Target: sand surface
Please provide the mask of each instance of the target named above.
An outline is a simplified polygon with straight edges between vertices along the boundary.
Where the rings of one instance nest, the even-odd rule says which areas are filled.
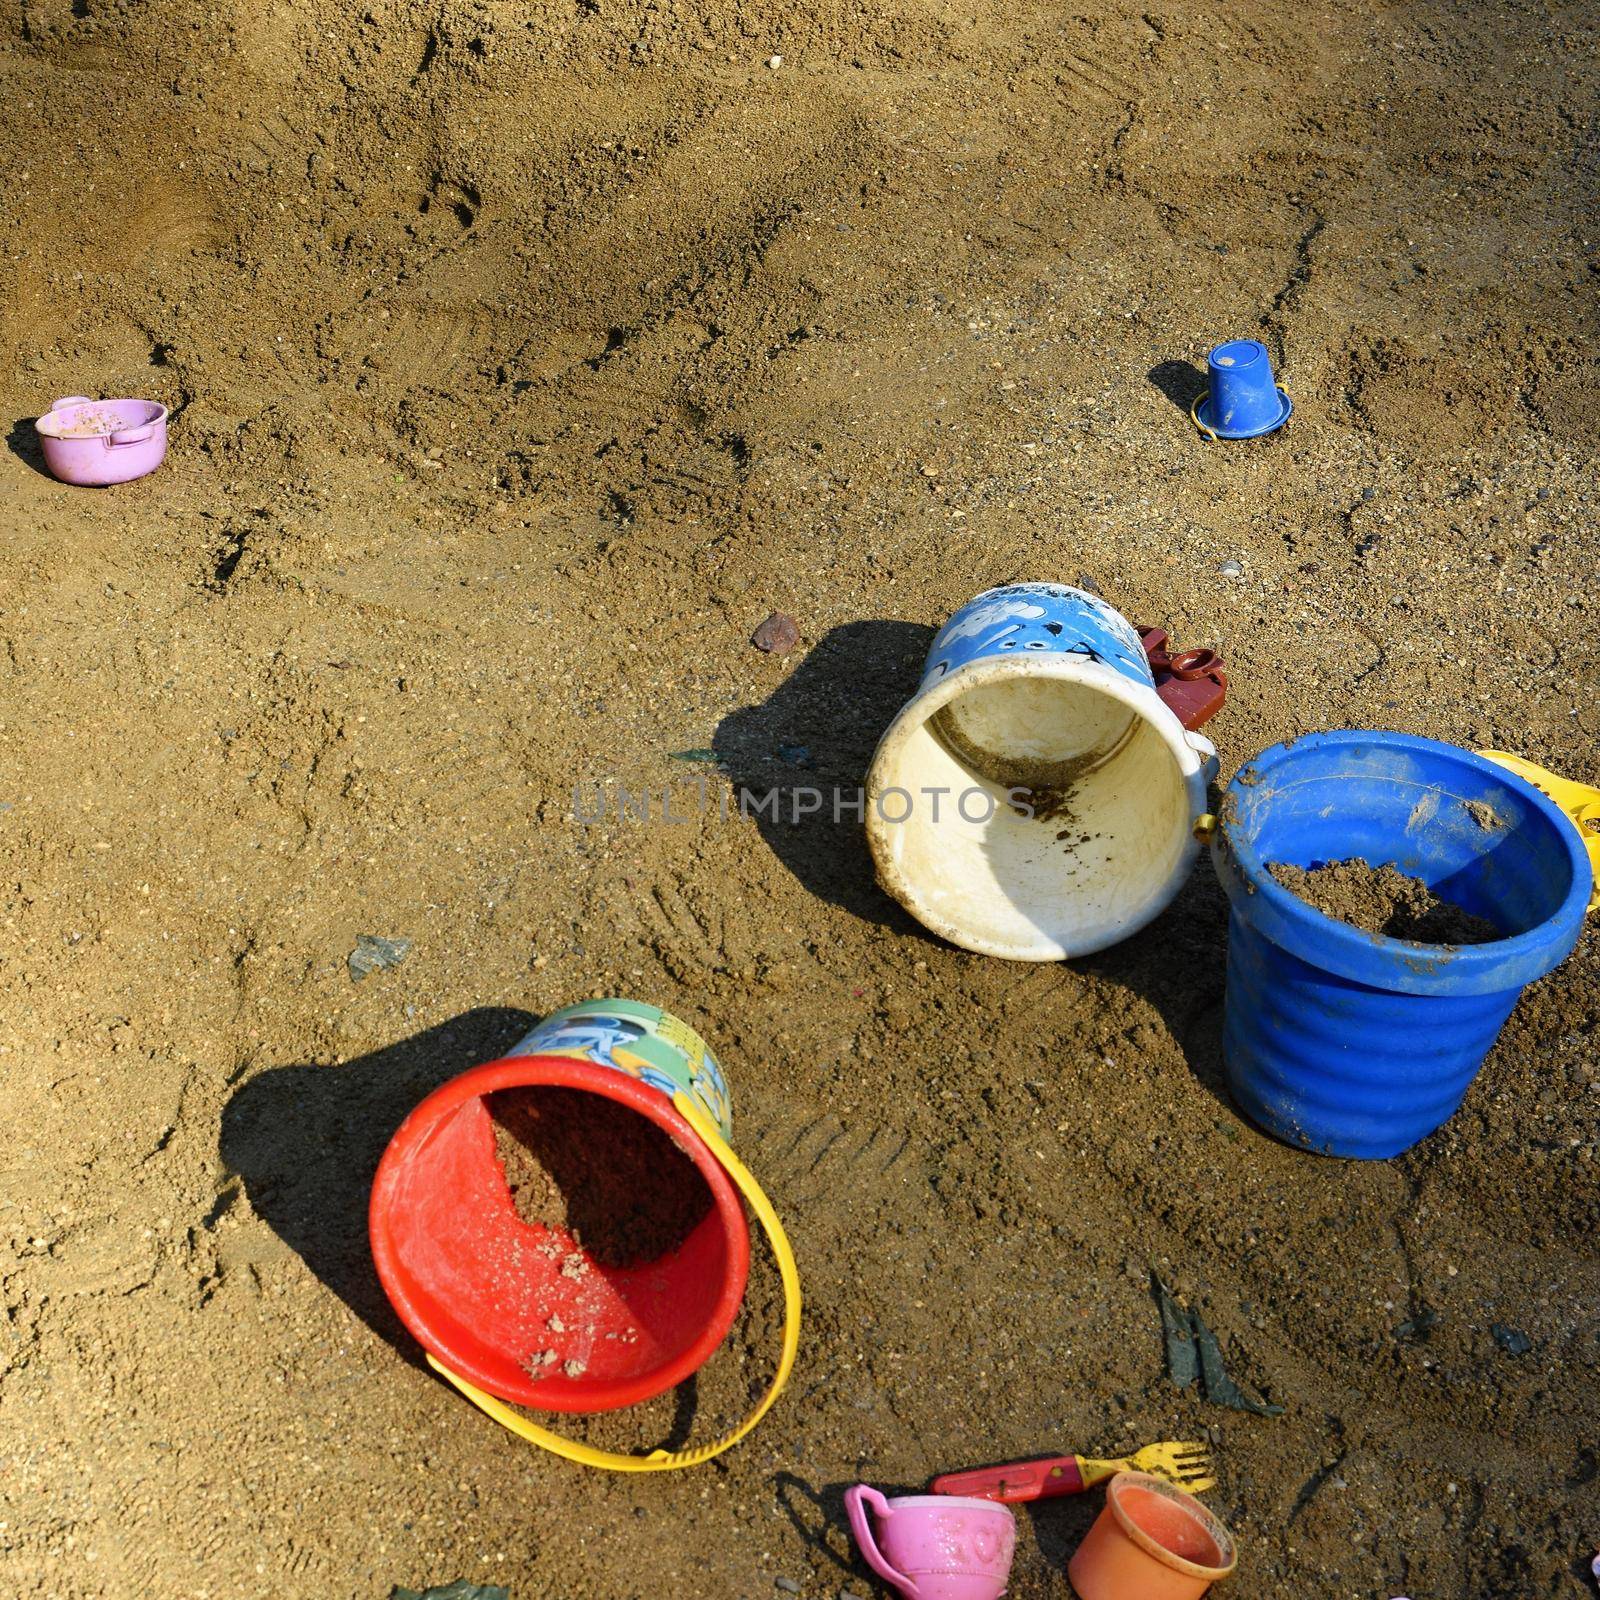
[[[1212,1503],[1241,1541],[1236,1600],[1574,1595],[1600,1533],[1600,933],[1524,999],[1454,1122],[1393,1163],[1338,1163],[1284,1149],[1240,1118],[1220,1080],[1225,903],[1207,867],[1138,940],[1071,966],[1009,966],[940,945],[879,896],[855,828],[721,819],[728,785],[856,784],[939,619],[977,589],[1015,577],[1090,579],[1129,614],[1227,658],[1232,697],[1213,727],[1226,775],[1267,743],[1316,727],[1387,724],[1597,777],[1596,13],[1578,5],[1007,4],[410,0],[19,0],[0,21],[0,371],[11,449],[0,457],[0,1221],[0,1593],[66,1600],[383,1600],[393,1583],[500,1581],[520,1600],[873,1595],[842,1530],[841,1490],[860,1477],[892,1489],[988,1459],[1209,1435],[1220,1465]],[[652,1479],[590,1475],[516,1443],[429,1374],[377,1288],[365,1244],[365,1193],[384,1141],[420,1095],[564,1002],[618,990],[665,1005],[707,1034],[730,1072],[737,1145],[790,1223],[809,1303],[793,1387],[755,1436],[710,1468]],[[170,405],[171,456],[157,475],[113,491],[66,490],[42,476],[29,418],[84,391]],[[1267,340],[1297,412],[1268,444],[1213,446],[1186,419],[1206,347],[1248,333]],[[709,1437],[765,1375],[775,1331],[770,1283],[699,1388],[593,1425],[611,1442]],[[1240,1383],[1286,1407],[1276,1419],[1212,1408],[1165,1378],[1150,1268],[1203,1311]],[[1022,1514],[1013,1596],[1065,1596],[1062,1563],[1096,1508],[1088,1497]],[[577,818],[573,785],[672,786],[678,822]],[[358,934],[413,941],[400,965],[351,981]],[[749,635],[775,609],[797,619],[800,648],[763,655]]]
[[[1371,934],[1434,945],[1480,944],[1505,937],[1505,933],[1487,918],[1473,915],[1451,900],[1435,892],[1427,883],[1388,864],[1376,867],[1362,858],[1322,863],[1309,869],[1280,862],[1269,863],[1268,870],[1277,882],[1323,914]]]
[[[648,1263],[677,1250],[712,1207],[712,1194],[691,1160],[664,1131],[630,1109],[582,1090],[505,1089],[488,1100],[497,1160],[519,1218],[543,1231],[557,1230],[598,1266],[628,1267]]]

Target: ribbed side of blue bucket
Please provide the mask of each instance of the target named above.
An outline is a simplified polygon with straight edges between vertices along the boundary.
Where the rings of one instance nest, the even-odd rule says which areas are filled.
[[[1264,752],[1237,774],[1223,802],[1212,859],[1231,903],[1223,1049],[1232,1092],[1243,1109],[1270,1132],[1301,1147],[1342,1156],[1380,1158],[1397,1154],[1431,1133],[1454,1113],[1524,986],[1548,972],[1570,953],[1582,924],[1591,878],[1583,842],[1554,804],[1526,783],[1472,753],[1432,741],[1376,731],[1310,735]],[[1305,867],[1355,857],[1397,865],[1464,909],[1492,921],[1504,937],[1478,945],[1426,945],[1370,934],[1323,915],[1273,880],[1269,868],[1279,862]]]
[[[1447,997],[1400,994],[1369,988],[1318,969],[1259,936],[1237,914],[1230,916],[1224,1046],[1230,1089],[1241,1108],[1257,1123],[1284,1141],[1327,1154],[1374,1159],[1396,1155],[1437,1129],[1455,1113],[1520,991]]]

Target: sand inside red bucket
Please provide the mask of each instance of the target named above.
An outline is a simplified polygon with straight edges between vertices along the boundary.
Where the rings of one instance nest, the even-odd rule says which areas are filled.
[[[628,1267],[655,1260],[679,1247],[712,1207],[711,1191],[692,1160],[660,1126],[622,1104],[585,1090],[539,1086],[500,1091],[488,1098],[496,1148],[515,1207],[523,1221],[564,1231],[595,1264],[610,1267]]]

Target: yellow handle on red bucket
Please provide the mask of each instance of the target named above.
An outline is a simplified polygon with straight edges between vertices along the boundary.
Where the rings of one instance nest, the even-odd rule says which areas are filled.
[[[643,1457],[604,1450],[555,1433],[529,1421],[506,1404],[477,1388],[427,1351],[428,1364],[487,1415],[524,1440],[564,1458],[588,1466],[624,1473],[654,1472],[679,1469],[703,1463],[724,1452],[752,1431],[770,1409],[791,1376],[799,1344],[801,1297],[798,1271],[782,1222],[761,1187],[736,1156],[703,1110],[683,1092],[673,1094],[673,1105],[712,1152],[749,1203],[769,1239],[780,1274],[784,1295],[784,1328],[776,1371],[771,1385],[754,1409],[730,1432],[709,1443],[674,1452],[656,1450]]]

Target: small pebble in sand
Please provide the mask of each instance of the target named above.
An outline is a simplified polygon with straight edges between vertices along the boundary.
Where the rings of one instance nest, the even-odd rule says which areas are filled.
[[[751,641],[757,649],[766,653],[787,654],[798,645],[800,638],[798,627],[792,618],[781,612],[774,611],[752,632]]]
[[[403,961],[412,948],[412,941],[408,938],[358,934],[354,948],[346,960],[352,982],[359,982],[372,973],[392,969]]]
[[[1243,576],[1244,570],[1242,563],[1238,559],[1230,558],[1222,563],[1218,569],[1220,575],[1229,579],[1236,579]]]
[[[780,1577],[775,1580],[775,1587],[781,1591],[791,1594],[797,1594],[801,1592],[801,1583],[786,1577]]]
[[[781,54],[774,54],[767,59],[766,65],[772,70],[777,70],[781,68],[783,64],[783,58]]]
[[[1497,1344],[1509,1355],[1522,1356],[1532,1349],[1532,1340],[1520,1330],[1495,1322],[1491,1327],[1491,1333]]]

